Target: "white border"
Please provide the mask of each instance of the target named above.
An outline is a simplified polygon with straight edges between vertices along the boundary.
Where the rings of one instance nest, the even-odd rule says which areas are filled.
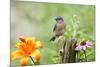
[[[18,1],[30,1],[43,2],[56,3],[63,3],[76,4],[82,4],[91,5],[95,5],[96,1],[94,0],[15,0]]]
[[[10,2],[9,0],[1,0],[0,3],[0,67],[5,67],[9,66],[9,60],[10,56],[9,55],[10,51],[9,53],[10,49],[10,44],[9,46],[10,42],[10,35],[9,37],[10,33],[9,34],[10,30],[10,22],[9,24],[10,20],[10,4],[9,6]]]
[[[9,37],[10,33],[10,4],[9,0],[0,0],[0,67],[8,67],[10,62],[9,59],[10,55],[9,57],[10,44],[9,46],[10,42],[10,35]],[[76,2],[78,4],[79,3],[80,4],[84,4],[82,3],[87,4],[93,5],[96,4],[96,35],[97,36],[96,39],[96,62],[86,63],[77,63],[71,64],[73,63],[69,64],[63,64],[49,65],[40,65],[40,67],[52,67],[50,66],[55,67],[55,66],[62,67],[98,67],[100,63],[100,0],[96,0],[98,1],[95,3],[95,0],[90,0],[92,1],[88,0],[80,0],[81,2]],[[39,1],[41,0],[35,0],[33,1],[40,2],[44,2],[44,1],[46,2],[50,2],[53,1],[51,2],[62,3],[68,3],[68,0],[45,0],[43,1],[43,0]],[[77,0],[70,0],[69,0],[71,4],[72,3],[76,3],[74,2]],[[76,1],[80,1],[78,0]],[[38,67],[37,65],[36,67]]]

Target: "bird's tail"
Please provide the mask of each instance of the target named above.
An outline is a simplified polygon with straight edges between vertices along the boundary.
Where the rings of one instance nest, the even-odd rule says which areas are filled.
[[[50,40],[50,41],[54,41],[56,37],[57,36],[53,36]]]

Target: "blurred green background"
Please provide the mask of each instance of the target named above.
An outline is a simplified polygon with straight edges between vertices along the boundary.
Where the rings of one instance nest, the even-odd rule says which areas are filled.
[[[53,35],[53,31],[54,24],[57,22],[53,19],[57,16],[62,16],[64,19],[67,26],[66,25],[67,30],[65,34],[66,36],[66,37],[70,38],[73,34],[73,24],[72,26],[73,15],[77,15],[79,19],[78,29],[77,30],[77,34],[76,38],[79,40],[85,39],[95,41],[95,6],[93,5],[84,5],[66,4],[48,3],[44,3],[28,2],[18,1],[15,1],[11,2],[11,44],[11,52],[17,49],[14,47],[17,42],[19,42],[18,37],[21,35],[34,37],[38,40],[39,40],[43,43],[44,47],[43,49],[39,49],[41,53],[41,60],[40,64],[54,64],[59,63],[57,48],[57,44],[48,41],[50,40],[50,39]],[[94,61],[95,59],[95,50],[94,45],[92,49],[87,50],[88,61]],[[18,65],[20,64],[19,60],[15,60],[10,64],[14,65]],[[29,61],[29,65],[31,65],[30,60]],[[83,57],[81,54],[80,57]]]

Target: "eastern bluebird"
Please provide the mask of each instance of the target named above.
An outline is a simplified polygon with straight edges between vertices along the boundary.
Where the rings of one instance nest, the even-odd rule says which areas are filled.
[[[50,41],[54,41],[56,37],[58,37],[64,34],[66,29],[66,24],[64,22],[63,18],[58,16],[58,17],[55,18],[56,22],[57,22],[54,27],[53,30],[54,34],[55,34],[50,40]]]

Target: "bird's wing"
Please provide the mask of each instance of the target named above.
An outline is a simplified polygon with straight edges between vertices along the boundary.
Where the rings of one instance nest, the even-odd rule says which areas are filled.
[[[53,29],[53,33],[54,32],[57,26],[57,25],[56,23]]]

